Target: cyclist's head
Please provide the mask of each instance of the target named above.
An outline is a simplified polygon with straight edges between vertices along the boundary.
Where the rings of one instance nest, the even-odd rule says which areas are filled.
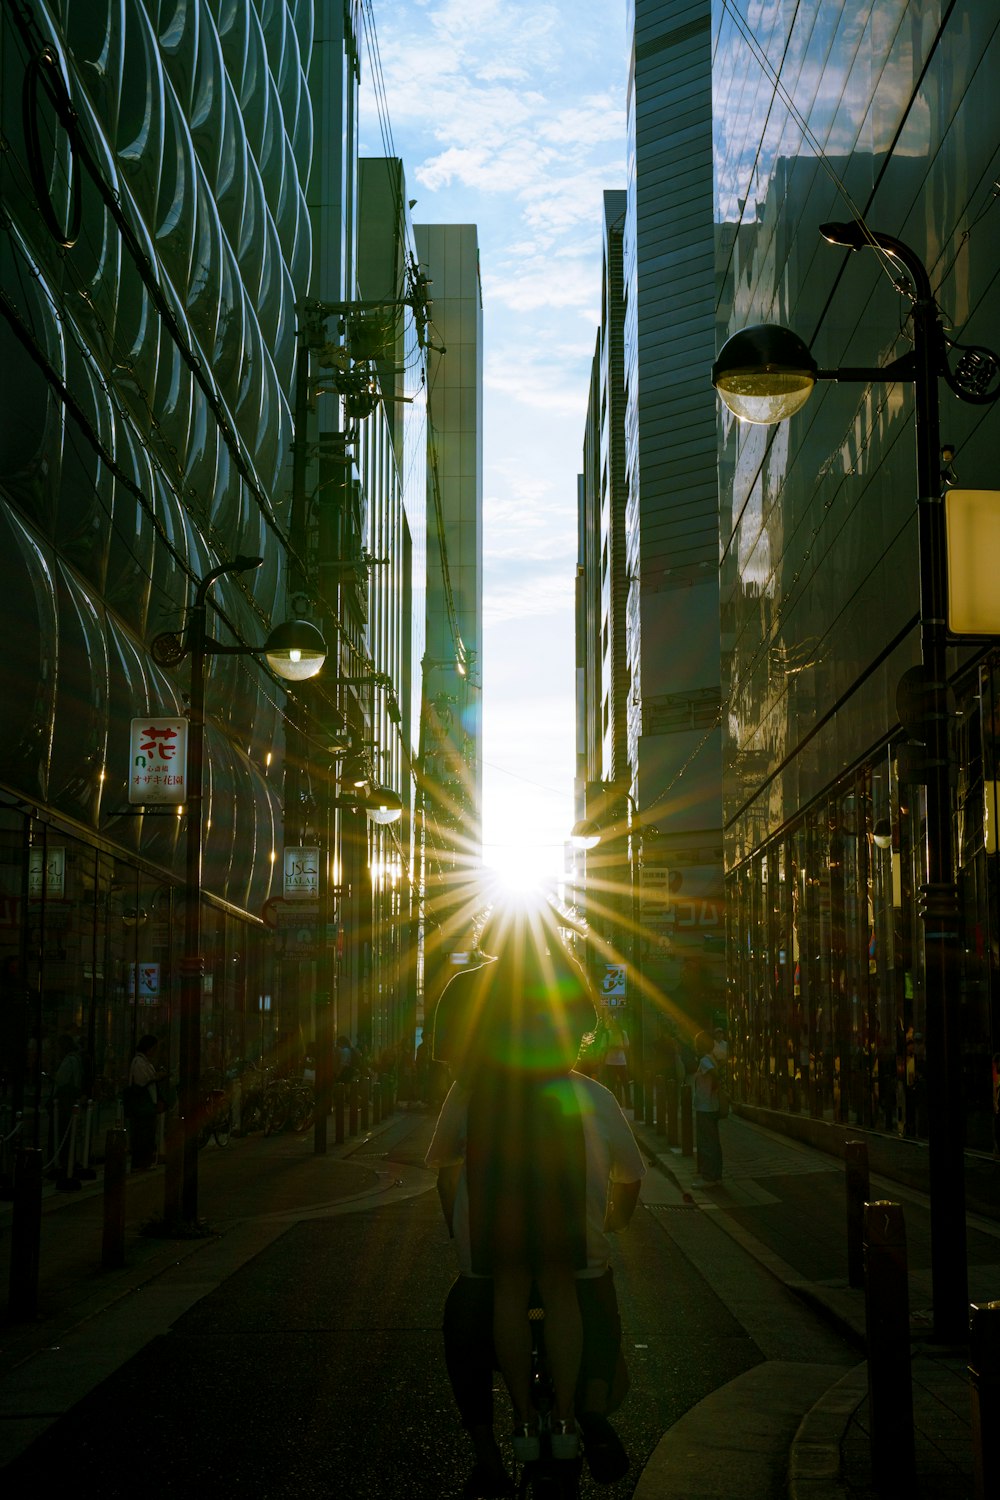
[[[593,1029],[597,1016],[594,1001],[584,970],[565,947],[554,910],[543,898],[508,903],[490,913],[488,937],[496,961],[482,970],[482,995],[474,1049],[477,1061],[530,1073],[568,1072],[577,1059],[583,1034]]]

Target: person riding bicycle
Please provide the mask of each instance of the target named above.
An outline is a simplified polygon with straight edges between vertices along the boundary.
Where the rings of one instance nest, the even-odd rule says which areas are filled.
[[[617,1365],[620,1327],[608,1259],[606,1229],[625,1227],[635,1206],[644,1164],[623,1114],[608,1090],[573,1070],[583,1034],[595,1025],[594,1003],[583,972],[564,948],[550,913],[534,911],[509,922],[496,962],[463,977],[457,1008],[439,1007],[434,1042],[435,1056],[447,1055],[459,1076],[442,1110],[426,1161],[438,1169],[442,1207],[459,1249],[461,1275],[446,1304],[446,1352],[457,1398],[480,1461],[469,1482],[493,1483],[494,1489],[467,1488],[467,1493],[506,1493],[501,1460],[493,1439],[488,1358],[475,1346],[483,1280],[493,1274],[493,1329],[496,1352],[516,1409],[515,1454],[524,1461],[538,1455],[538,1439],[529,1400],[530,1336],[525,1310],[533,1281],[546,1308],[546,1340],[556,1393],[552,1456],[572,1457],[577,1450],[574,1393],[583,1353],[581,1391],[585,1451],[595,1477],[611,1481],[627,1469],[627,1457],[604,1414]]]

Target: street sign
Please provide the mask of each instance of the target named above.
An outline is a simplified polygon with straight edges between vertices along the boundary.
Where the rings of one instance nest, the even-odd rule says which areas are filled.
[[[601,998],[608,1003],[619,1003],[625,1000],[627,989],[627,966],[623,964],[606,964],[604,976],[601,985]]]

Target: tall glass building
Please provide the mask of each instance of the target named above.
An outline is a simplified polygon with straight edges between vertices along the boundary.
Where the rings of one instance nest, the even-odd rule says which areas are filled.
[[[414,811],[426,581],[426,310],[400,162],[358,163],[358,95],[367,16],[355,0],[199,0],[187,5],[135,0],[36,0],[2,9],[3,120],[0,327],[6,383],[0,438],[0,619],[6,641],[0,743],[0,1083],[8,1110],[45,1103],[58,1037],[71,1035],[89,1062],[95,1096],[113,1099],[141,1033],[175,1036],[184,932],[185,822],[178,807],[154,808],[131,795],[130,723],[186,717],[188,665],[162,667],[150,647],[157,635],[182,632],[199,580],[240,556],[264,559],[259,569],[219,576],[208,594],[208,632],[222,644],[257,648],[284,618],[301,614],[321,625],[331,652],[322,678],[290,691],[253,655],[211,655],[206,692],[203,906],[202,1066],[223,1069],[244,1055],[298,1060],[324,1020],[377,1052],[414,1033],[416,989]],[[286,884],[287,853],[312,861],[312,903]],[[368,792],[344,798],[346,752],[362,760]],[[402,820],[367,819],[387,803]]]
[[[928,1135],[927,966],[928,792],[901,772],[900,679],[921,660],[913,386],[864,379],[820,384],[802,412],[775,427],[745,426],[720,407],[721,609],[723,632],[723,777],[732,1065],[736,1090],[748,1104],[915,1138]],[[947,6],[927,0],[826,0],[758,10],[753,33],[733,7],[713,3],[713,108],[717,294],[716,347],[748,324],[777,323],[798,331],[823,369],[880,367],[908,351],[915,287],[895,264],[868,247],[855,254],[825,242],[820,225],[855,220],[908,245],[925,265],[946,332],[948,366],[957,367],[967,347],[1000,342],[1000,297],[995,146],[1000,122],[994,79],[1000,56],[995,14],[970,0]],[[958,881],[960,933],[945,997],[970,1146],[990,1151],[996,1125],[996,1059],[1000,1045],[1000,876],[996,843],[999,655],[985,641],[948,649],[950,759],[954,770],[948,823]],[[997,407],[956,401],[941,380],[941,486],[996,487]]]

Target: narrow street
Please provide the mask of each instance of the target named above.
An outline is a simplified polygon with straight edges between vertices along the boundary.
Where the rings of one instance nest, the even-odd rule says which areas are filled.
[[[252,1216],[274,1228],[287,1212],[290,1226],[77,1404],[6,1469],[4,1479],[16,1492],[72,1477],[75,1488],[108,1497],[134,1495],[136,1474],[146,1475],[155,1493],[212,1492],[289,1497],[408,1497],[429,1500],[458,1494],[469,1464],[467,1443],[457,1423],[441,1352],[440,1312],[452,1275],[452,1260],[431,1177],[420,1165],[432,1123],[427,1116],[403,1116],[377,1141],[361,1144],[351,1160],[357,1191],[293,1208],[288,1183],[309,1142],[287,1138],[241,1142],[238,1150],[203,1156],[203,1196],[220,1229]],[[629,1476],[617,1485],[598,1487],[585,1475],[583,1495],[627,1500],[664,1431],[702,1398],[768,1358],[850,1365],[856,1356],[714,1225],[712,1214],[681,1203],[675,1186],[654,1166],[645,1181],[641,1208],[618,1247],[615,1267],[632,1389],[616,1422],[634,1461]],[[497,1428],[502,1437],[508,1424],[506,1398],[499,1398]]]

